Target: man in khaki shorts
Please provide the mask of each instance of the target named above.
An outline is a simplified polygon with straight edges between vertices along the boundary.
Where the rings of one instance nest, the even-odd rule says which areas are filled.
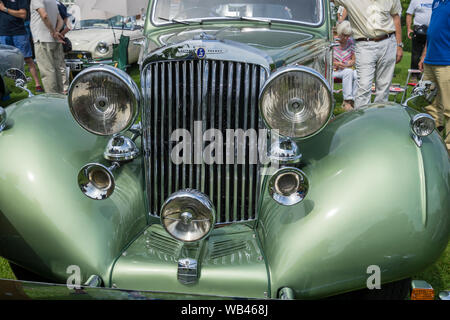
[[[355,50],[356,60],[357,84],[358,87],[355,100],[355,108],[371,103],[372,83],[375,79],[375,102],[384,102],[388,100],[390,87],[392,80],[396,63],[401,61],[403,54],[402,34],[400,17],[402,8],[399,0],[331,0],[337,5],[341,5],[347,10],[349,21],[352,27],[356,44]]]
[[[31,0],[30,10],[31,12],[31,21],[30,25],[33,37],[35,48],[36,58],[45,92],[50,93],[64,93],[63,82],[59,67],[64,61],[64,55],[62,46],[63,38],[57,30],[60,30],[63,25],[63,21],[59,14],[56,2],[55,0]]]
[[[424,80],[429,80],[438,85],[438,93],[436,98],[433,103],[425,108],[428,113],[435,119],[437,129],[440,133],[445,132],[445,141],[447,149],[450,153],[450,1],[442,0],[433,0],[432,13],[427,35],[427,42],[421,59],[419,63],[419,69],[424,72]]]

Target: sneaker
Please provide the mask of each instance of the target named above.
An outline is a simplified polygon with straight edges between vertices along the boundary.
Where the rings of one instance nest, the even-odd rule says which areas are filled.
[[[42,87],[40,86],[36,86],[35,90],[37,94],[38,93],[44,93],[44,91]]]

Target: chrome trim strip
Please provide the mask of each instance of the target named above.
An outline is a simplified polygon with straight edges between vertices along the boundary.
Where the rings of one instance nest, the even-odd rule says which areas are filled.
[[[173,104],[172,96],[173,90],[173,72],[172,63],[169,62],[168,65],[168,120],[169,138],[170,141],[170,135],[172,134],[173,130],[172,126],[173,112],[172,114]],[[169,161],[168,185],[168,194],[170,194],[172,189],[172,161]],[[168,142],[168,146],[169,154],[173,153],[172,152],[172,144],[169,140]]]
[[[211,109],[210,125],[208,129],[214,128],[215,126],[215,111],[216,105],[215,101],[216,97],[216,71],[217,65],[216,61],[212,61],[211,74],[211,90],[210,111]],[[210,165],[210,189],[209,193],[210,195],[210,199],[214,204],[214,190],[215,182],[216,182],[214,169],[215,167],[217,172],[218,165],[216,164],[212,164],[214,165]]]
[[[201,98],[202,104],[202,129],[204,133],[206,130],[207,113],[208,103],[208,89],[209,65],[209,61],[202,61],[202,68],[203,72],[202,79],[202,100]],[[203,160],[203,155],[202,153],[201,174],[201,186],[200,188],[201,192],[205,193],[205,178],[206,180],[205,171],[205,164]],[[201,150],[204,150],[204,144],[202,141],[202,146]]]
[[[237,211],[238,209],[237,204],[238,182],[238,166],[237,162],[238,160],[236,157],[236,152],[239,147],[238,145],[234,145],[234,155],[235,159],[234,164],[234,169],[233,196],[233,221],[238,221]],[[236,83],[235,84],[236,91],[235,112],[234,116],[235,122],[235,128],[239,128],[239,124],[240,96],[240,90],[241,68],[241,64],[236,62],[236,75],[235,79]]]
[[[165,116],[165,90],[166,92],[165,83],[165,67],[166,63],[162,63],[161,66],[161,101],[161,116],[162,120],[160,121],[161,125],[161,138],[160,136],[161,142],[161,177],[161,200],[165,198],[165,192],[164,187],[166,186],[164,174],[165,170],[164,169],[165,164],[164,153],[164,142],[166,136],[164,130],[164,121],[163,120]],[[167,162],[171,162],[170,160]]]
[[[182,107],[183,109],[183,128],[186,128],[187,122],[187,98],[186,100],[187,92],[187,67],[186,62],[182,62],[182,69],[183,89]],[[186,181],[187,177],[186,172],[186,167],[185,164],[182,168],[183,175],[182,180],[182,184],[181,188],[183,189],[187,188],[187,184]]]
[[[158,154],[157,141],[158,133],[157,135],[158,121],[158,109],[160,109],[156,106],[159,106],[158,99],[158,66],[160,65],[155,65],[154,76],[155,81],[154,82],[154,90],[155,88],[154,95],[154,102],[155,100],[154,109],[154,126],[153,130],[154,134],[154,142],[155,144],[154,153],[152,156],[155,162],[154,171],[155,176],[154,183],[155,181],[154,187],[155,201],[157,206],[161,205],[158,200],[158,173],[160,172],[158,169]]]
[[[176,115],[175,120],[176,122],[174,126],[174,130],[179,128],[180,118],[179,112],[180,100],[179,88],[180,78],[179,74],[180,62],[176,61],[175,64],[175,100],[176,102],[174,111]],[[179,169],[179,165],[175,164],[175,188],[174,190],[179,190],[180,188]],[[169,196],[173,191],[173,190],[169,190]],[[173,119],[168,119],[169,122],[173,121]]]
[[[219,94],[219,106],[218,110],[219,110],[218,114],[219,118],[219,131],[223,132],[222,124],[223,104],[224,79],[224,62],[220,60],[220,76],[219,85],[220,89]],[[218,202],[217,209],[218,217],[217,222],[221,222],[221,203],[222,181],[222,170],[224,166],[224,164],[219,164],[218,167],[217,176],[218,174],[218,192],[217,190]]]
[[[259,92],[257,94],[256,81],[257,77],[256,76],[256,68],[253,64],[251,73],[252,72],[251,103],[251,115],[257,114],[256,113],[256,97],[258,96]],[[248,193],[249,201],[249,208],[248,212],[251,213],[253,212],[253,192],[254,188],[253,183],[254,179],[253,174],[253,167],[254,166],[250,165],[249,176],[249,195]],[[251,118],[251,125],[250,123],[251,128],[256,128],[257,124],[255,122],[255,118],[253,115]]]

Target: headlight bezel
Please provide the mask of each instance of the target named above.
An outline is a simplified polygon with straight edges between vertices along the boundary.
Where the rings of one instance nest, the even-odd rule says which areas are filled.
[[[278,130],[278,135],[281,137],[287,138],[295,140],[303,140],[308,139],[316,135],[322,131],[327,125],[331,119],[333,115],[334,105],[334,99],[332,90],[330,85],[327,79],[316,70],[309,67],[303,66],[294,65],[290,66],[286,66],[279,69],[272,73],[271,75],[264,84],[260,92],[259,99],[259,105],[260,115],[266,127],[270,130]],[[319,80],[320,84],[324,86],[329,104],[329,109],[328,114],[326,118],[318,129],[309,134],[302,136],[294,136],[283,133],[279,128],[273,128],[270,122],[263,109],[263,99],[267,91],[274,82],[287,75],[288,73],[298,72],[305,73]]]
[[[70,85],[68,92],[68,102],[70,111],[76,122],[85,130],[93,134],[101,136],[112,136],[126,131],[135,123],[140,111],[141,97],[141,93],[138,86],[126,72],[108,65],[99,64],[99,65],[93,66],[82,71],[76,76]],[[77,88],[77,84],[85,78],[90,76],[96,73],[104,73],[114,78],[124,85],[124,89],[128,91],[131,102],[130,104],[131,108],[130,113],[131,115],[126,125],[121,128],[110,132],[103,132],[97,131],[83,123],[80,119],[73,105],[74,104],[73,99],[74,90]],[[100,98],[98,96],[95,101],[98,102]]]

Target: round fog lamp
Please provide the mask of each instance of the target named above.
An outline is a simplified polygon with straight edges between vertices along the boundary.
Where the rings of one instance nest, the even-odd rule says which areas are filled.
[[[126,130],[132,126],[137,116],[140,99],[140,95],[138,87],[133,81],[130,76],[123,71],[119,69],[104,65],[100,65],[86,69],[79,74],[73,81],[69,90],[68,100],[70,109],[72,114],[81,127],[94,134],[105,136],[113,135]]]
[[[275,173],[272,177],[269,182],[269,190],[270,194],[275,201],[282,205],[290,206],[294,205],[300,202],[305,198],[307,193],[309,189],[309,184],[307,179],[304,173],[300,170],[296,168],[282,168]]]
[[[200,240],[209,235],[213,228],[215,223],[215,210],[213,205],[207,196],[197,190],[186,189],[177,192],[173,194],[166,200],[161,209],[161,221],[163,226],[170,235],[176,239],[186,242],[192,242]]]
[[[411,121],[412,132],[413,131],[417,136],[422,137],[424,137],[429,135],[434,131],[435,127],[435,121],[430,115],[422,113],[415,115]]]

